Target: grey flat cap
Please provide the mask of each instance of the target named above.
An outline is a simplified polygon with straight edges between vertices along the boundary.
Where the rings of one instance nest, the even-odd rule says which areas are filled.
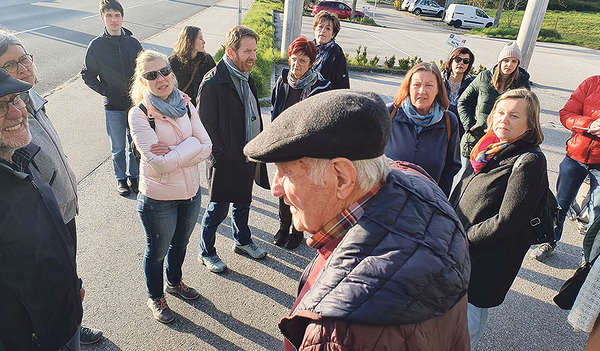
[[[335,90],[321,93],[295,104],[284,111],[262,132],[244,147],[244,154],[253,160],[266,163],[271,162],[287,162],[306,157],[325,159],[340,157],[355,160],[375,158],[383,154],[391,132],[391,121],[385,105],[381,98],[375,93],[346,90]]]

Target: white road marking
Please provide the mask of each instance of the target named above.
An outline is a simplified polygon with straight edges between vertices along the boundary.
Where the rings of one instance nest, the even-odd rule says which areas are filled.
[[[47,26],[43,26],[35,28],[29,29],[14,33],[16,35],[17,35],[21,34],[35,31],[51,27],[48,24]]]

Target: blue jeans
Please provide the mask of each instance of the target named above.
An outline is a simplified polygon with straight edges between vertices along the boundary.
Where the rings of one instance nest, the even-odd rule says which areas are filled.
[[[148,296],[153,299],[161,297],[163,293],[163,263],[166,255],[166,272],[167,282],[173,286],[178,285],[182,277],[182,265],[185,257],[187,245],[199,215],[201,204],[200,188],[193,198],[186,200],[171,200],[165,201],[150,199],[139,191],[138,195],[137,210],[146,234],[146,247],[143,264]]]
[[[489,315],[489,308],[480,308],[468,303],[467,313],[469,334],[470,340],[471,350],[475,350],[476,346],[483,334],[485,330],[487,323]]]
[[[590,196],[588,206],[589,226],[593,223],[596,216],[600,215],[600,189],[599,185],[600,177],[600,164],[592,165],[587,165],[579,162],[566,155],[559,167],[559,174],[557,184],[557,192],[556,196],[558,204],[561,208],[558,218],[558,224],[555,233],[555,244],[559,241],[562,235],[563,227],[566,216],[570,206],[576,197],[579,189],[585,178],[589,173],[590,179]]]
[[[220,224],[226,217],[229,211],[230,202],[214,202],[210,201],[208,205],[201,224],[201,231],[199,251],[202,256],[207,257],[215,255],[216,251],[214,246],[215,242],[215,237],[217,229]],[[250,203],[233,203],[231,212],[233,237],[236,245],[247,245],[252,243],[251,234],[248,224],[249,213],[250,207]]]
[[[138,164],[130,148],[131,140],[127,117],[127,111],[105,110],[106,122],[106,127],[109,138],[112,156],[114,174],[117,180],[126,180],[128,172],[129,178],[138,178],[139,175]],[[127,169],[127,163],[129,166]]]

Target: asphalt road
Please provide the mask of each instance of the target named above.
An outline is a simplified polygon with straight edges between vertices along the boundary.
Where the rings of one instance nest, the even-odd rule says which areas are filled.
[[[27,48],[34,56],[39,82],[36,86],[36,90],[43,95],[74,77],[80,72],[88,43],[103,31],[104,26],[99,16],[98,1],[94,0],[43,0],[39,1],[21,0],[1,0],[0,5],[0,24],[10,30],[16,32]],[[124,27],[132,31],[134,35],[140,42],[208,8],[219,0],[123,0],[122,4],[124,8]]]

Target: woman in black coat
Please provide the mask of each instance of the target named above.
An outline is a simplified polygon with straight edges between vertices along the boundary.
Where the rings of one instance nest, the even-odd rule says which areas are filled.
[[[292,42],[288,48],[288,55],[289,69],[283,69],[281,76],[278,79],[272,91],[271,102],[273,107],[272,114],[272,121],[287,108],[298,102],[323,91],[331,90],[331,83],[320,74],[312,68],[314,62],[317,54],[317,50],[313,42],[302,36]],[[274,237],[274,243],[279,246],[284,246],[288,249],[293,249],[299,246],[303,237],[303,233],[295,229],[292,225],[292,217],[289,206],[285,204],[282,197],[279,197],[279,206],[280,228]]]
[[[340,22],[336,14],[326,11],[320,11],[314,18],[313,23],[314,39],[317,49],[317,55],[315,60],[313,60],[313,68],[318,72],[326,79],[330,81],[332,89],[349,89],[350,87],[347,62],[343,51],[339,45],[335,42],[335,38],[339,32],[340,28]]]
[[[172,55],[168,58],[169,64],[176,76],[178,89],[185,93],[192,99],[192,103],[197,107],[197,98],[199,85],[202,81],[205,74],[216,65],[210,54],[206,53],[204,48],[205,42],[200,28],[192,26],[185,26],[180,33]]]
[[[544,140],[539,120],[540,106],[536,95],[523,88],[507,91],[498,98],[487,121],[490,128],[473,149],[465,175],[452,194],[451,202],[467,233],[471,262],[471,273],[468,294],[469,304],[468,309],[469,331],[473,350],[485,329],[489,309],[502,303],[516,276],[534,237],[534,229],[529,222],[541,212],[546,203],[548,187],[546,160],[538,146]]]

